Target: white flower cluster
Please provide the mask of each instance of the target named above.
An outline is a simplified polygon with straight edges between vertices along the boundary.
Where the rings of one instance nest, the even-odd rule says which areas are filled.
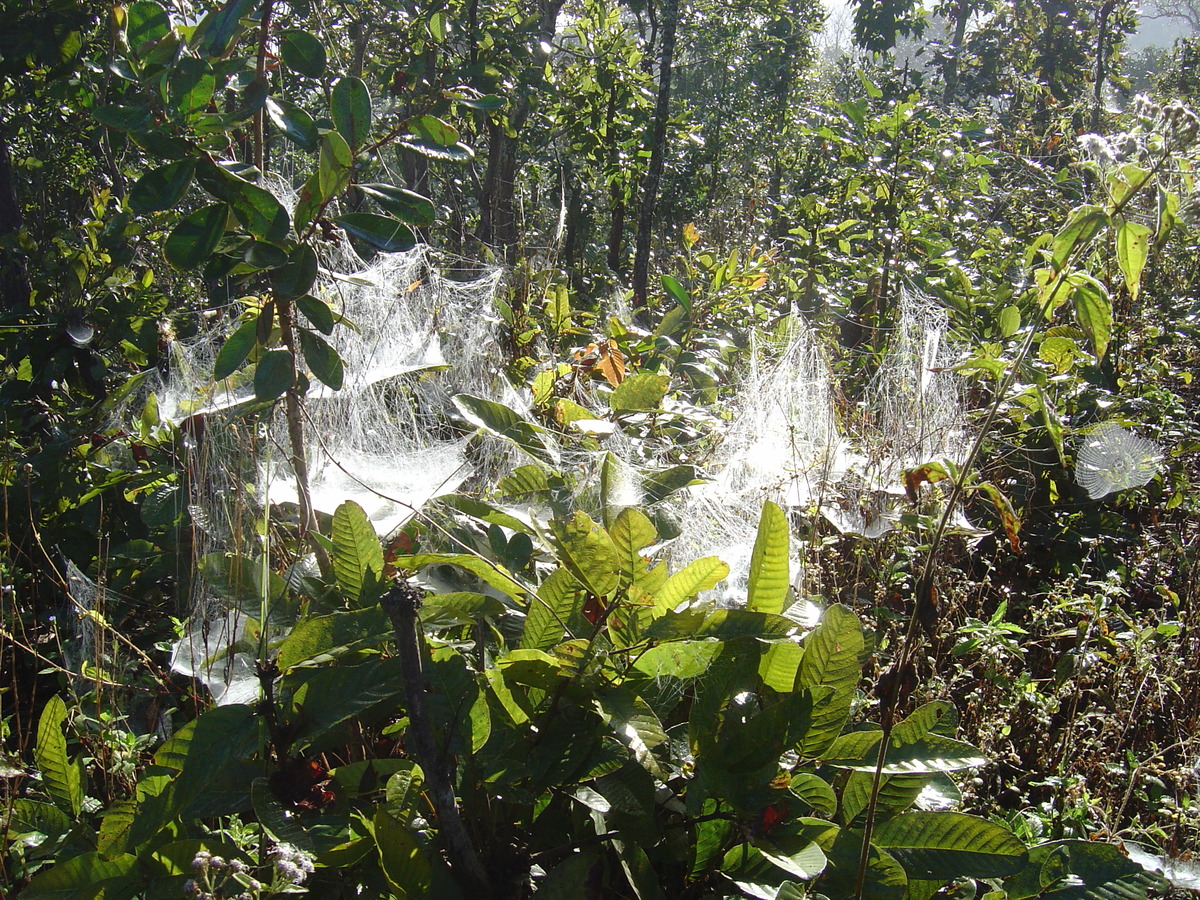
[[[183,887],[185,896],[191,900],[258,900],[281,893],[304,893],[305,889],[300,887],[314,871],[313,859],[311,855],[290,844],[281,842],[273,846],[267,855],[270,865],[270,884],[265,884],[254,876],[250,866],[238,859],[227,860],[206,850],[198,850],[191,864],[195,877],[187,880]]]

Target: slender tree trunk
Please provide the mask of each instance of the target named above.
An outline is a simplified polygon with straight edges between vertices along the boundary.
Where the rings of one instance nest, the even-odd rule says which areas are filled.
[[[608,142],[606,174],[609,180],[609,196],[610,224],[607,241],[607,262],[609,269],[617,275],[621,275],[624,268],[622,249],[624,237],[624,225],[626,213],[626,189],[620,176],[620,149],[617,137],[616,120],[618,93],[618,75],[613,71],[606,112],[606,129],[605,136]]]
[[[1101,122],[1103,87],[1107,76],[1106,68],[1107,58],[1107,48],[1109,37],[1109,19],[1115,5],[1115,0],[1107,0],[1100,8],[1099,14],[1096,65],[1096,70],[1091,127],[1092,131],[1099,131]]]
[[[674,56],[680,12],[679,0],[664,0],[663,7],[662,38],[657,101],[650,148],[650,159],[644,187],[637,232],[633,279],[634,307],[646,306],[651,242],[657,196],[664,163]]]
[[[946,64],[943,103],[947,104],[953,101],[957,90],[959,57],[961,53],[965,37],[965,30],[972,11],[967,0],[960,0],[953,12],[955,27],[951,43],[950,54]]]
[[[511,264],[516,261],[519,239],[515,192],[515,182],[519,136],[532,111],[536,85],[530,85],[515,104],[506,122],[494,120],[488,122],[488,166],[484,182],[478,236],[483,243],[494,248]],[[557,18],[566,0],[542,0],[540,7],[540,39],[547,42],[554,37]]]
[[[23,255],[16,247],[5,247],[0,243],[0,309],[11,310],[28,305],[31,291]],[[23,224],[21,209],[17,199],[13,177],[10,152],[2,130],[0,130],[0,242],[5,242],[5,238],[15,239]]]

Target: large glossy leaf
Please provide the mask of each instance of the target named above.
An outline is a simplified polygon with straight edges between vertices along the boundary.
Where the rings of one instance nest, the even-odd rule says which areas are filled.
[[[350,234],[362,240],[374,248],[384,252],[398,252],[410,250],[416,245],[416,238],[408,225],[393,217],[363,212],[353,212],[336,217],[335,222]]]
[[[1113,319],[1111,298],[1103,284],[1085,273],[1072,273],[1069,279],[1071,286],[1076,318],[1080,326],[1090,338],[1095,355],[1099,360],[1104,357],[1111,338]]]
[[[1123,854],[1118,846],[1111,844],[1076,839],[1049,842],[1032,848],[1029,852],[1027,864],[1022,870],[1003,879],[1003,887],[1009,900],[1027,900],[1032,897],[1048,900],[1143,900],[1148,896],[1158,896],[1165,886],[1162,878],[1155,873],[1148,872]]]
[[[196,160],[190,158],[175,161],[150,170],[141,176],[130,191],[129,200],[131,208],[136,212],[143,214],[175,208],[179,204],[191,183],[196,167]]]
[[[748,584],[747,609],[770,613],[782,613],[790,587],[789,558],[790,530],[786,515],[774,502],[766,501],[763,506],[751,559]]]
[[[725,579],[730,571],[728,565],[713,555],[694,561],[670,576],[654,598],[654,611],[656,616],[665,614],[672,611],[684,601],[692,598],[702,591],[711,589]]]
[[[609,534],[581,510],[567,520],[553,523],[551,527],[553,539],[560,554],[561,560],[575,578],[598,597],[605,597],[615,590],[619,582],[620,562],[616,548]]]
[[[643,472],[640,486],[647,505],[652,505],[665,499],[685,487],[701,483],[695,467],[690,465],[681,465],[666,469]]]
[[[67,711],[64,701],[55,694],[46,704],[38,721],[37,742],[34,752],[34,759],[48,793],[60,809],[74,817],[80,815],[84,793],[82,769],[68,759],[67,744],[62,727],[67,718]]]
[[[1148,258],[1149,246],[1153,233],[1150,227],[1141,223],[1126,220],[1122,222],[1117,231],[1117,259],[1132,300],[1136,302],[1140,289],[1142,273]]]
[[[453,398],[455,405],[466,420],[472,424],[513,443],[534,458],[553,463],[557,461],[557,456],[542,439],[543,429],[526,420],[505,405],[466,394],[459,394]]]
[[[151,124],[152,118],[152,112],[148,105],[130,105],[108,104],[92,109],[92,116],[103,125],[118,131],[131,131],[145,128]]]
[[[199,42],[199,48],[204,55],[211,57],[223,57],[243,28],[242,20],[250,17],[259,0],[228,0],[220,8],[212,10],[201,22],[193,38]]]
[[[979,878],[1001,877],[1019,872],[1025,865],[1028,854],[1023,843],[1007,829],[986,819],[955,812],[934,812],[914,811],[877,823],[873,835],[873,842],[884,848],[902,864],[909,877],[924,880],[945,880],[960,876]]]
[[[908,810],[921,792],[934,776],[930,774],[899,774],[882,776],[878,793],[875,816],[877,822]],[[842,790],[842,819],[849,827],[864,827],[860,817],[868,808],[874,783],[874,771],[852,771]]]
[[[643,372],[626,378],[614,390],[609,398],[609,406],[616,413],[656,410],[660,408],[668,387],[670,379],[666,376]]]
[[[199,267],[212,255],[225,232],[230,210],[226,203],[216,203],[195,210],[178,223],[164,243],[164,254],[169,264],[178,269],[185,270]]]
[[[369,91],[363,79],[352,76],[344,76],[333,86],[330,109],[335,127],[353,151],[357,151],[364,146],[369,137],[371,129],[371,100]]]
[[[90,900],[105,891],[107,896],[120,896],[133,883],[137,869],[137,858],[127,854],[122,854],[110,859],[102,858],[96,851],[71,857],[38,874],[21,892],[20,896],[29,900]]]
[[[653,524],[643,513],[632,507],[627,507],[619,513],[609,529],[609,533],[616,551],[620,568],[625,577],[636,582],[639,576],[645,573],[648,561],[640,551],[654,543],[657,538],[657,532]]]
[[[885,759],[883,774],[920,774],[952,771],[984,765],[988,760],[978,749],[967,743],[932,733],[913,741],[902,743],[891,741]],[[877,731],[861,731],[846,734],[835,740],[821,757],[832,765],[858,771],[873,772],[877,765],[878,743],[882,733]]]
[[[314,376],[332,390],[339,390],[343,387],[344,375],[343,363],[337,351],[316,333],[307,329],[299,329],[300,344],[305,362]]]
[[[196,173],[207,190],[217,198],[228,203],[234,216],[247,232],[257,239],[268,242],[281,241],[289,235],[291,228],[290,217],[280,201],[269,191],[232,173],[224,165],[201,167]]]
[[[221,380],[229,377],[241,366],[257,343],[257,320],[249,320],[240,325],[226,340],[214,361],[213,374],[214,380]]]
[[[287,99],[267,97],[265,107],[272,122],[284,136],[303,149],[311,151],[317,148],[320,136],[313,118],[304,110]]]
[[[171,786],[170,799],[174,810],[182,810],[198,796],[210,789],[229,765],[252,756],[262,749],[265,729],[262,721],[248,705],[235,704],[211,709],[180,729],[155,754],[154,761],[157,766],[179,772]],[[225,811],[213,814],[229,814]]]
[[[130,48],[136,52],[144,44],[157,41],[170,31],[171,25],[169,16],[165,8],[154,0],[136,0],[126,7],[126,38]]]
[[[274,270],[270,274],[272,289],[278,298],[299,298],[308,294],[315,282],[318,272],[318,261],[315,251],[308,244],[299,244],[292,252],[286,264]]]
[[[324,74],[326,66],[326,51],[320,40],[310,33],[296,29],[287,29],[280,35],[279,53],[284,65],[298,73],[313,78],[318,78]]]
[[[432,878],[431,867],[421,848],[413,831],[388,811],[386,806],[380,805],[375,811],[373,829],[380,866],[393,892],[401,898],[415,898],[429,896]]]
[[[428,227],[434,223],[436,216],[434,204],[428,198],[408,190],[381,183],[365,183],[357,186],[363,193],[370,197],[381,207],[404,222],[415,227]]]
[[[1073,210],[1067,222],[1055,237],[1053,248],[1053,260],[1056,271],[1062,269],[1070,255],[1097,235],[1108,224],[1109,218],[1107,212],[1101,207],[1093,205],[1084,205]]]
[[[380,541],[364,510],[355,501],[347,500],[335,510],[331,528],[333,567],[338,584],[349,605],[355,607],[377,599],[384,568],[384,560]]]
[[[696,678],[702,675],[721,650],[722,645],[719,641],[708,640],[704,641],[671,641],[651,648],[639,656],[634,665],[637,670],[650,677]]]
[[[276,843],[287,843],[309,853],[314,853],[316,849],[313,839],[303,826],[299,818],[284,808],[271,789],[267,778],[262,777],[254,779],[251,788],[252,803],[257,821]]]
[[[562,639],[570,622],[582,607],[587,592],[566,568],[555,570],[539,587],[535,595],[530,598],[520,645],[524,648],[544,649],[552,646]]]
[[[459,131],[452,125],[432,115],[423,115],[415,117],[408,122],[409,132],[421,141],[444,147],[452,147],[458,143],[460,139]]]
[[[276,662],[283,673],[299,664],[321,658],[328,658],[361,645],[375,643],[391,634],[390,622],[380,607],[376,605],[365,609],[342,611],[329,615],[308,617],[299,622],[279,648]]]
[[[194,57],[184,57],[178,60],[167,78],[167,95],[174,112],[183,117],[193,116],[208,107],[216,86],[216,76],[211,66],[204,60]]]
[[[597,703],[607,725],[630,750],[638,763],[652,773],[661,776],[661,771],[656,760],[650,755],[653,749],[667,742],[667,736],[658,717],[648,703],[634,692],[625,687],[603,691],[597,698]]]
[[[341,665],[316,669],[298,668],[283,680],[285,687],[295,686],[291,716],[297,727],[296,738],[298,742],[318,741],[335,727],[378,706],[386,706],[389,710],[400,701],[404,692],[400,660],[396,658],[376,658],[359,665]]]
[[[322,140],[318,161],[318,203],[323,203],[345,188],[349,183],[354,160],[354,154],[346,140],[339,132],[332,131],[325,134]]]
[[[840,734],[849,716],[850,708],[859,679],[866,649],[862,626],[857,617],[845,606],[835,603],[823,613],[820,624],[804,640],[804,654],[797,676],[797,686],[808,687],[823,685],[832,688],[832,693],[814,707],[811,726],[802,749],[806,756],[820,757]]]
[[[420,569],[426,566],[437,566],[450,565],[459,567],[477,576],[485,582],[518,602],[524,603],[528,596],[529,590],[512,578],[508,571],[479,557],[465,554],[418,554],[397,557],[392,561],[397,569]]]
[[[280,348],[266,351],[260,359],[255,369],[254,382],[255,397],[261,401],[271,401],[277,399],[292,385],[295,375],[295,367],[294,358],[290,350]]]

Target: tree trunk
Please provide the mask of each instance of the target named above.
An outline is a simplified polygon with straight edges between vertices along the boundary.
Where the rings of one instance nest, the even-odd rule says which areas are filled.
[[[664,165],[674,55],[680,11],[679,0],[664,0],[663,8],[662,37],[658,93],[650,147],[650,159],[644,187],[637,232],[633,279],[634,305],[637,309],[646,305],[651,241],[658,190]]]
[[[2,131],[0,131],[0,309],[11,310],[28,305],[31,291],[23,255],[16,246],[4,246],[7,237],[14,245],[16,236],[22,227],[23,219],[14,184],[10,153]]]
[[[957,90],[958,74],[958,64],[964,41],[966,27],[971,14],[971,10],[968,0],[961,0],[954,8],[954,18],[955,28],[948,57],[944,76],[945,80],[943,96],[943,104],[952,103]]]
[[[487,128],[488,136],[488,166],[484,182],[478,236],[483,243],[490,246],[510,264],[516,261],[519,237],[517,223],[515,196],[515,181],[519,135],[533,109],[533,98],[538,85],[529,85],[516,101],[506,123],[502,119],[489,121]],[[554,36],[557,18],[565,0],[543,0],[540,4],[540,41],[550,41]]]

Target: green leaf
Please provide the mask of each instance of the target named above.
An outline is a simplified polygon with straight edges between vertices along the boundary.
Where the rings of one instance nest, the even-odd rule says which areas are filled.
[[[212,255],[225,232],[230,210],[227,204],[215,203],[198,209],[181,220],[168,237],[164,245],[164,254],[168,263],[176,269],[187,270],[199,267]]]
[[[365,183],[357,186],[363,193],[370,197],[386,211],[413,227],[428,227],[434,223],[436,216],[434,204],[426,197],[408,190],[381,183]]]
[[[37,733],[37,744],[34,751],[34,760],[47,791],[58,807],[73,817],[78,817],[82,808],[84,793],[84,787],[81,769],[69,760],[67,754],[67,744],[62,727],[67,718],[67,709],[62,699],[54,694],[46,704],[39,719]]]
[[[558,568],[539,586],[535,595],[530,598],[520,644],[521,648],[545,649],[558,643],[563,637],[571,621],[581,609],[586,596],[586,591],[566,568]]]
[[[451,146],[443,146],[434,142],[415,138],[399,141],[397,146],[402,149],[406,149],[431,158],[456,162],[467,162],[474,158],[474,152],[470,147],[460,142]]]
[[[259,0],[228,0],[223,6],[210,12],[201,22],[193,36],[193,40],[198,41],[198,47],[202,54],[209,57],[223,57],[235,39],[243,29],[242,20],[251,16]]]
[[[563,563],[577,580],[596,596],[605,597],[615,591],[619,581],[620,562],[616,548],[610,535],[584,512],[578,510],[570,519],[552,523],[551,528],[554,542]]]
[[[170,18],[165,8],[153,0],[136,0],[126,7],[126,38],[130,48],[136,52],[145,44],[156,42],[167,34],[171,28]]]
[[[507,102],[503,97],[496,95],[485,95],[480,97],[457,97],[455,98],[458,103],[469,108],[484,111],[494,111],[503,108]]]
[[[138,130],[148,127],[152,120],[152,113],[150,107],[142,105],[130,106],[116,104],[109,104],[92,109],[92,116],[103,125],[118,131],[131,131]]]
[[[316,149],[320,140],[320,136],[313,118],[304,110],[290,101],[284,99],[268,97],[265,102],[265,107],[269,117],[274,125],[286,137],[302,149],[311,151]]]
[[[300,819],[285,808],[272,792],[267,778],[262,777],[253,779],[251,787],[251,797],[255,815],[258,822],[275,842],[290,844],[308,853],[315,853],[316,847],[310,834],[303,826]]]
[[[922,791],[935,775],[924,773],[888,775],[881,776],[875,814],[877,822],[908,810]],[[848,826],[862,827],[860,816],[868,809],[874,784],[874,771],[851,771],[842,790],[842,819]]]
[[[295,305],[310,323],[322,333],[328,335],[332,333],[336,323],[332,309],[326,302],[310,294],[306,294],[295,299]]]
[[[264,744],[265,725],[249,706],[236,704],[212,708],[178,730],[155,754],[154,761],[157,766],[178,772],[171,786],[168,799],[171,805],[166,811],[172,814],[181,813],[198,798],[204,798],[213,790],[213,786],[231,766],[258,753]],[[213,810],[209,815],[226,815],[234,810]],[[162,828],[159,821],[154,829]]]
[[[275,400],[292,386],[295,376],[295,362],[291,350],[281,348],[268,350],[261,357],[256,367],[254,377],[255,398],[263,402]]]
[[[276,296],[285,299],[298,298],[308,294],[316,280],[318,272],[318,261],[315,251],[307,244],[300,244],[295,248],[287,264],[270,272],[272,289]],[[330,316],[330,329],[332,329],[332,317]]]
[[[840,734],[848,718],[856,687],[860,678],[866,649],[861,622],[848,608],[840,604],[834,604],[824,611],[819,625],[804,640],[804,654],[797,676],[797,686],[814,688],[822,684],[832,688],[832,693],[814,706],[811,725],[803,749],[804,755],[820,758]]]
[[[322,140],[318,163],[318,196],[313,199],[319,205],[329,200],[346,187],[349,183],[354,160],[354,156],[348,143],[340,133],[332,131],[325,134]],[[297,220],[301,219],[298,211]]]
[[[1116,238],[1117,259],[1132,301],[1136,301],[1140,290],[1142,273],[1148,258],[1150,240],[1152,235],[1152,230],[1149,226],[1136,222],[1125,220],[1118,226]]]
[[[173,162],[150,170],[141,176],[130,191],[129,200],[131,208],[139,214],[146,214],[175,208],[182,199],[191,183],[196,166],[196,160],[190,158]]]
[[[790,790],[794,795],[807,804],[815,811],[821,815],[832,816],[837,808],[837,797],[832,788],[825,780],[813,773],[799,773],[791,778],[789,785]]]
[[[712,640],[698,641],[688,641],[684,640],[665,643],[656,646],[639,655],[633,666],[640,672],[652,678],[669,677],[684,679],[699,677],[704,673],[722,648],[721,642]]]
[[[1026,849],[1022,842],[1006,828],[986,819],[955,812],[935,812],[913,811],[876,824],[872,841],[886,850],[901,863],[909,877],[924,880],[947,880],[957,877],[990,878],[1001,877],[1019,872],[1026,863]]]
[[[903,742],[892,739],[885,757],[883,774],[925,774],[946,772],[985,765],[988,761],[981,751],[968,743],[932,733],[916,740]],[[877,764],[877,750],[881,731],[858,731],[839,736],[820,757],[831,765],[863,772],[874,772]]]
[[[657,531],[650,519],[634,507],[627,507],[621,511],[609,529],[609,533],[616,551],[621,571],[630,581],[636,582],[639,576],[646,572],[648,560],[641,555],[641,550],[657,541]]]
[[[397,219],[372,213],[356,212],[338,216],[334,221],[352,235],[383,252],[400,252],[412,249],[416,244],[416,238],[409,226]]]
[[[29,900],[91,900],[104,891],[106,895],[123,896],[134,882],[138,863],[137,857],[127,854],[122,854],[110,859],[102,858],[99,853],[91,852],[75,856],[58,863],[51,868],[38,873],[22,891],[20,896]]]
[[[1083,205],[1073,210],[1067,222],[1055,236],[1053,247],[1053,263],[1056,271],[1063,269],[1068,258],[1077,247],[1082,247],[1109,224],[1109,215],[1103,208],[1093,205]]]
[[[409,133],[416,136],[420,141],[443,147],[451,147],[457,144],[460,139],[459,131],[448,123],[432,115],[423,115],[414,118],[408,122]]]
[[[287,67],[300,74],[313,78],[318,78],[325,73],[326,65],[326,51],[320,40],[311,34],[298,29],[287,29],[280,35],[280,58]]]
[[[208,107],[216,86],[216,76],[211,66],[205,60],[186,56],[178,60],[167,79],[167,92],[169,103],[180,116],[185,118],[196,115]]]
[[[380,541],[363,508],[355,502],[348,500],[339,505],[334,514],[331,529],[333,548],[333,570],[341,591],[351,607],[359,606],[369,598],[371,602],[375,600],[384,569],[384,560]]]
[[[330,110],[336,130],[345,140],[351,149],[356,152],[363,147],[370,135],[371,127],[371,98],[365,82],[360,78],[346,75],[337,81],[332,90]]]
[[[670,381],[668,376],[645,372],[625,378],[609,397],[609,406],[615,413],[659,410]]]
[[[702,482],[695,467],[691,465],[680,465],[671,468],[646,472],[642,473],[640,487],[647,507],[660,502],[683,488]]]
[[[363,716],[378,707],[389,713],[393,712],[404,692],[400,660],[396,658],[376,658],[358,665],[340,665],[318,668],[295,667],[284,679],[284,687],[295,686],[292,696],[292,721],[296,728],[295,737],[298,744],[339,739],[338,727],[352,719]]]
[[[419,844],[415,833],[388,811],[386,806],[381,805],[376,808],[373,821],[373,828],[380,866],[391,889],[401,898],[414,898],[430,896],[432,877],[431,867]]]
[[[391,634],[390,621],[378,605],[363,609],[346,611],[342,610],[329,615],[306,617],[299,622],[279,647],[277,661],[280,670],[286,672],[295,666],[319,658],[334,656],[362,645],[372,643]]]
[[[1102,360],[1106,352],[1111,336],[1113,317],[1111,300],[1105,287],[1095,279],[1085,273],[1077,272],[1069,276],[1068,280],[1073,289],[1072,294],[1077,321],[1091,340],[1093,351],[1098,361]]]
[[[455,405],[467,421],[497,436],[514,443],[531,456],[546,462],[555,463],[557,454],[551,451],[542,438],[543,429],[526,420],[505,405],[466,394],[459,394],[452,399]]]
[[[662,615],[674,610],[684,601],[696,596],[700,592],[713,588],[728,576],[729,566],[714,555],[696,560],[669,577],[655,597],[655,616]]]
[[[688,293],[676,279],[669,275],[662,275],[661,280],[664,288],[676,301],[684,310],[690,312],[692,305],[690,296]]]
[[[601,692],[597,698],[597,705],[608,726],[620,741],[629,748],[638,764],[652,773],[661,775],[659,767],[651,752],[654,748],[667,743],[667,736],[658,717],[646,701],[628,688],[618,688]]]
[[[274,242],[284,240],[291,232],[291,223],[287,211],[276,197],[268,190],[237,176],[220,164],[198,172],[206,188],[218,198],[227,202],[235,217],[248,233],[262,241]]]
[[[1020,310],[1015,306],[1009,305],[1002,308],[998,315],[998,323],[1000,330],[1000,337],[1007,338],[1013,335],[1020,329],[1021,321]]]
[[[257,343],[257,320],[249,320],[240,325],[225,341],[214,362],[212,377],[218,381],[229,377],[241,366]]]
[[[787,693],[794,690],[800,663],[803,657],[803,648],[797,643],[790,641],[782,641],[771,646],[764,652],[759,667],[760,677],[765,685],[780,693]]]
[[[344,374],[343,362],[336,350],[315,333],[307,329],[301,329],[299,333],[301,348],[305,362],[311,372],[324,384],[333,390],[340,390],[343,384]]]
[[[1148,872],[1123,854],[1118,845],[1075,839],[1049,842],[1033,847],[1029,852],[1028,863],[1023,870],[1004,879],[1003,886],[1008,900],[1025,900],[1036,897],[1048,900],[1144,900],[1148,896],[1158,896],[1166,887],[1162,878],[1156,873]]]
[[[763,506],[750,564],[748,587],[747,608],[756,611],[774,613],[782,613],[790,587],[789,559],[790,529],[786,515],[774,502],[766,501]]]
[[[421,554],[396,557],[392,562],[397,569],[418,569],[431,565],[436,566],[451,565],[459,567],[477,576],[485,582],[518,602],[524,603],[528,596],[529,590],[513,579],[508,571],[477,556],[465,554],[445,554]]]

